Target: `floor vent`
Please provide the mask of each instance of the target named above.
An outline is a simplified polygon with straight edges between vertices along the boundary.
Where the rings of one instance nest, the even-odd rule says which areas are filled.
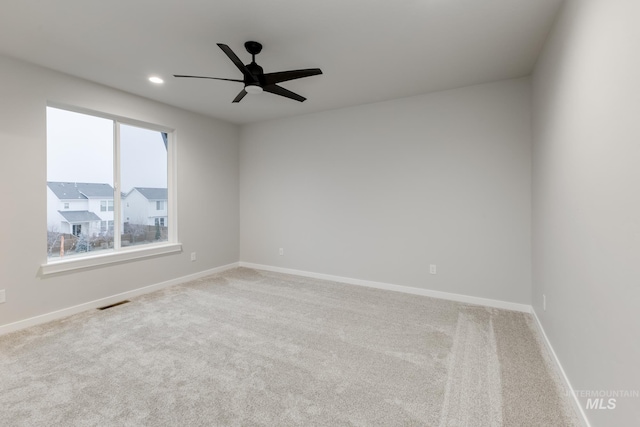
[[[128,300],[124,300],[113,304],[102,307],[99,307],[98,310],[103,310],[107,309],[121,305],[131,302]]]

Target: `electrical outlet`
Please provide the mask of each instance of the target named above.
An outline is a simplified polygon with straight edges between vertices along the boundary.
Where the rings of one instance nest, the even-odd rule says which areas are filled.
[[[279,248],[279,255],[282,256],[284,255],[284,250],[283,248]]]
[[[436,265],[432,265],[434,264],[430,265],[430,274],[436,274]]]
[[[6,295],[5,290],[0,290],[0,303],[2,303],[6,302]]]
[[[192,252],[191,254],[191,258],[190,256],[192,262],[196,261],[197,257],[196,259],[196,252]]]
[[[546,311],[546,296],[547,295],[543,294],[543,311]]]

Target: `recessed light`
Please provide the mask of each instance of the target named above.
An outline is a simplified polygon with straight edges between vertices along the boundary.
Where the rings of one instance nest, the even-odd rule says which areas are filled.
[[[149,81],[156,84],[160,84],[164,83],[164,80],[159,77],[155,76],[151,76],[150,78],[149,76]]]

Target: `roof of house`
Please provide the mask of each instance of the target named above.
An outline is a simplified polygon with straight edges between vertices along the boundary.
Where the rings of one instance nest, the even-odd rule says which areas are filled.
[[[101,218],[93,212],[87,211],[58,211],[65,219],[67,222],[72,223],[86,222],[95,221],[101,221]]]
[[[168,192],[167,188],[151,188],[139,187],[135,187],[127,194],[131,194],[132,190],[136,190],[149,200],[166,200],[168,197]]]
[[[76,199],[103,198],[112,199],[114,195],[114,190],[112,186],[108,184],[98,183],[64,182],[47,182],[47,185],[59,199]]]

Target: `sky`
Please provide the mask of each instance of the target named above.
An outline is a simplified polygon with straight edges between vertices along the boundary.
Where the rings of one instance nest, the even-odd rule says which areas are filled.
[[[113,186],[114,181],[113,162],[114,141],[113,120],[47,107],[47,181],[106,183]],[[120,123],[121,173],[121,190],[126,193],[133,187],[146,187],[167,188],[167,151],[160,132],[127,125]]]

